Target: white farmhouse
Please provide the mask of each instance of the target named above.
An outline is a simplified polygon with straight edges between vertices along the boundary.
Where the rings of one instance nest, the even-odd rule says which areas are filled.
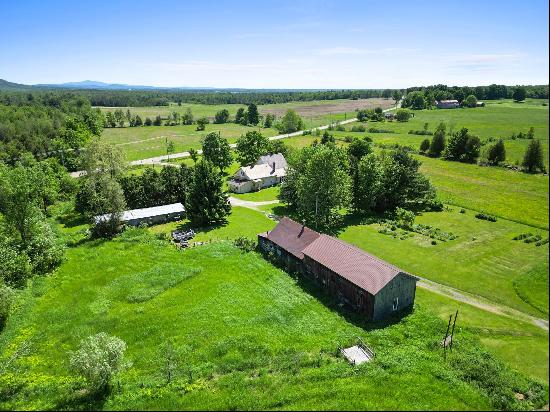
[[[263,188],[275,185],[280,183],[286,175],[287,161],[281,153],[262,156],[255,165],[240,168],[235,174],[228,184],[230,191],[237,193],[245,193],[259,190]]]

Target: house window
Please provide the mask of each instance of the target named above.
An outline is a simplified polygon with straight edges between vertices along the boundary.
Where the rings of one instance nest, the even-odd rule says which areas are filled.
[[[396,297],[393,301],[392,309],[395,311],[398,310],[399,302],[398,297]]]

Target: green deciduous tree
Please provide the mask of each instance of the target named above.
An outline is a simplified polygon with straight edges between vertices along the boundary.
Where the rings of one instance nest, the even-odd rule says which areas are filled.
[[[280,198],[286,202],[297,211],[300,216],[310,224],[316,227],[331,227],[339,221],[338,210],[349,205],[351,194],[351,180],[349,173],[347,154],[343,149],[319,145],[314,147],[307,147],[296,152],[289,158],[289,166],[287,175],[281,189]]]
[[[246,113],[244,108],[241,107],[237,110],[235,118],[235,123],[240,124],[246,124],[247,122],[247,113]]]
[[[399,122],[407,122],[411,118],[412,114],[409,110],[405,109],[398,109],[395,114],[395,119]]]
[[[102,332],[91,336],[81,342],[78,350],[70,354],[70,366],[72,370],[85,378],[91,390],[99,392],[107,390],[112,378],[124,368],[124,353],[126,349],[126,344],[120,339]]]
[[[230,115],[228,110],[227,109],[223,109],[219,111],[215,114],[215,116],[214,123],[219,124],[227,123],[229,120]]]
[[[512,96],[514,101],[519,102],[524,101],[526,97],[526,91],[525,87],[518,86],[513,90],[513,94]]]
[[[286,113],[281,119],[279,123],[277,123],[275,127],[282,133],[292,133],[303,129],[304,125],[303,121],[299,115],[293,110],[289,109]]]
[[[380,157],[372,154],[366,156],[359,162],[358,177],[357,182],[358,186],[354,188],[354,209],[365,214],[371,211],[381,212],[392,211],[399,207],[410,210],[420,210],[436,208],[440,208],[440,203],[436,201],[435,190],[426,177],[419,172],[421,162],[413,158],[405,151],[401,149],[390,153],[383,153]]]
[[[400,100],[401,100],[402,94],[400,90],[394,90],[392,93],[392,98],[394,101],[396,105],[397,105]]]
[[[231,165],[232,159],[230,147],[227,139],[221,137],[220,132],[212,132],[205,136],[202,141],[202,151],[204,158],[211,162],[222,171]]]
[[[186,199],[186,212],[189,219],[194,226],[199,227],[214,224],[219,224],[225,222],[227,217],[231,212],[231,206],[226,194],[223,190],[223,182],[221,176],[214,167],[212,163],[207,160],[203,159],[196,164],[187,194]]]
[[[185,113],[181,116],[181,123],[184,125],[189,125],[193,124],[194,118],[193,120],[193,115],[190,108],[188,108]]]
[[[476,107],[477,103],[477,99],[475,95],[469,95],[462,101],[463,106],[467,107],[472,108]]]
[[[236,145],[237,159],[242,166],[252,166],[258,161],[259,157],[267,153],[269,146],[269,139],[257,131],[251,131],[242,136],[237,140]]]
[[[464,162],[474,162],[479,155],[481,146],[481,142],[478,136],[470,135],[467,128],[463,128],[455,133],[450,137],[445,150],[444,149],[443,156],[448,160],[452,160]]]
[[[199,131],[204,131],[206,127],[206,126],[209,122],[209,119],[206,117],[202,117],[196,120],[197,125],[196,130]]]
[[[264,124],[264,128],[271,128],[273,125],[275,121],[275,115],[273,114],[268,113],[265,115]]]

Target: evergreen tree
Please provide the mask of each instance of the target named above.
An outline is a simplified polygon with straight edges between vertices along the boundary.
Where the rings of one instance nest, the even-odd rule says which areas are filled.
[[[248,124],[256,126],[259,122],[259,115],[257,107],[255,104],[252,103],[248,105],[247,116],[247,120]]]
[[[445,137],[446,131],[446,126],[442,121],[437,127],[432,138],[432,140],[428,150],[428,154],[433,157],[439,157],[444,150],[446,145]]]
[[[425,153],[429,150],[430,146],[430,140],[428,139],[424,139],[421,143],[421,144],[419,148],[420,153]]]
[[[506,156],[506,152],[503,140],[499,138],[498,142],[493,145],[488,149],[487,158],[489,164],[493,165],[497,165],[505,160]]]
[[[162,119],[160,115],[157,115],[153,123],[154,126],[161,126],[162,124]]]
[[[186,213],[192,224],[197,227],[223,223],[231,212],[231,206],[226,194],[223,190],[223,182],[221,176],[215,169],[213,164],[207,160],[203,159],[197,163],[194,168],[193,175],[186,198]]]
[[[215,114],[215,116],[214,123],[219,124],[227,123],[229,120],[230,115],[228,110],[227,109],[223,109],[219,111]]]
[[[538,170],[545,173],[544,158],[543,149],[539,139],[534,139],[530,141],[523,160],[522,165],[529,173],[534,173]]]

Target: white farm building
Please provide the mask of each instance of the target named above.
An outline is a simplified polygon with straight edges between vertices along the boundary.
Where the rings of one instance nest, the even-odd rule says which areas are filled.
[[[251,166],[241,167],[235,174],[228,184],[231,192],[238,193],[245,193],[258,190],[281,183],[286,175],[287,161],[281,153],[262,156],[255,165]]]
[[[164,223],[164,222],[182,219],[186,208],[180,203],[171,204],[132,210],[124,211],[120,220],[124,223],[133,226],[138,226],[143,223],[148,224]],[[110,218],[110,214],[95,216],[95,222],[96,224],[102,221],[108,220]]]

